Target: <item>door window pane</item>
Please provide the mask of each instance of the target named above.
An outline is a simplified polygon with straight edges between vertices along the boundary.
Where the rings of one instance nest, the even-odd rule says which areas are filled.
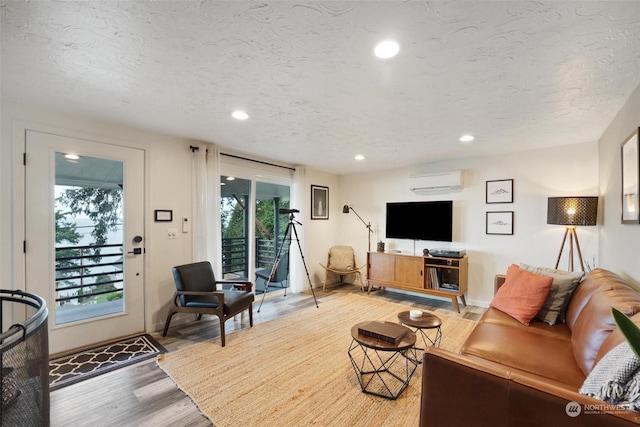
[[[229,176],[221,176],[221,199],[220,204],[222,235],[222,271],[225,279],[231,279],[248,278],[248,262],[249,240],[248,222],[250,218],[249,208],[251,184],[250,180],[236,178]]]
[[[287,241],[283,247],[284,235],[288,224],[289,214],[280,212],[280,210],[287,210],[290,206],[290,187],[285,185],[261,182],[256,182],[256,248],[255,267],[256,271],[264,268],[271,269],[274,265],[279,250],[281,258],[288,256],[289,246]],[[267,286],[263,279],[256,279],[255,287],[257,293],[263,292]],[[277,283],[270,283],[268,291],[276,290],[288,285],[288,281]]]
[[[55,293],[55,324],[61,324],[124,311],[123,242],[123,162],[91,157],[70,158],[63,153],[56,153],[55,166],[56,174],[54,210],[55,214],[55,265],[56,270]]]

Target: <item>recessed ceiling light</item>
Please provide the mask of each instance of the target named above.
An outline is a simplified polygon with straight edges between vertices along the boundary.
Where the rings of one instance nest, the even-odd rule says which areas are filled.
[[[354,157],[356,159],[354,160],[358,160],[360,161],[365,159],[365,157],[366,156],[359,154]]]
[[[66,158],[70,160],[78,160],[79,158],[80,157],[76,154],[73,154],[69,153],[71,154],[66,154],[65,157]]]
[[[249,116],[246,112],[239,110],[237,110],[232,113],[232,115],[233,117],[238,120],[245,120],[249,118]]]
[[[375,48],[374,52],[377,57],[382,59],[386,59],[394,57],[399,51],[399,44],[392,40],[386,40],[377,44]]]
[[[459,138],[461,139],[458,139],[462,142],[470,142],[474,140],[474,136],[472,135],[465,135]]]

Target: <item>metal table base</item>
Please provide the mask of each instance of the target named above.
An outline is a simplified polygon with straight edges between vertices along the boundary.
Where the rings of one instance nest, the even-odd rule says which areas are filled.
[[[389,399],[394,400],[406,389],[418,365],[415,344],[415,334],[407,328],[407,341],[395,346],[388,344],[372,345],[362,338],[354,335],[348,351],[350,360],[359,382],[362,392]]]

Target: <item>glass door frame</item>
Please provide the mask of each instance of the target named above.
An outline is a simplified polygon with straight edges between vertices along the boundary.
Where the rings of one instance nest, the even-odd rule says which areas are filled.
[[[27,162],[21,187],[24,206],[22,230],[25,245],[23,270],[16,272],[22,276],[26,290],[43,296],[51,306],[54,297],[51,285],[55,280],[54,243],[55,239],[53,199],[55,178],[53,152],[77,152],[85,156],[105,158],[124,162],[125,168],[124,184],[125,192],[124,207],[125,211],[124,272],[127,289],[125,296],[125,311],[56,325],[53,319],[49,322],[49,352],[54,354],[145,331],[145,297],[145,272],[144,239],[138,240],[133,236],[144,236],[145,225],[145,150],[112,143],[24,128],[24,136],[18,140],[24,144]],[[52,209],[42,210],[43,202]],[[43,215],[50,219],[41,220]]]

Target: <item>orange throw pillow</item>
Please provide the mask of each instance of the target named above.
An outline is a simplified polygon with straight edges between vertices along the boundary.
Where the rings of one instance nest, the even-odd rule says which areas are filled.
[[[490,305],[492,307],[504,312],[517,320],[523,324],[528,326],[543,305],[552,286],[553,278],[532,273],[522,269],[514,264],[508,268],[505,283],[500,287]]]

